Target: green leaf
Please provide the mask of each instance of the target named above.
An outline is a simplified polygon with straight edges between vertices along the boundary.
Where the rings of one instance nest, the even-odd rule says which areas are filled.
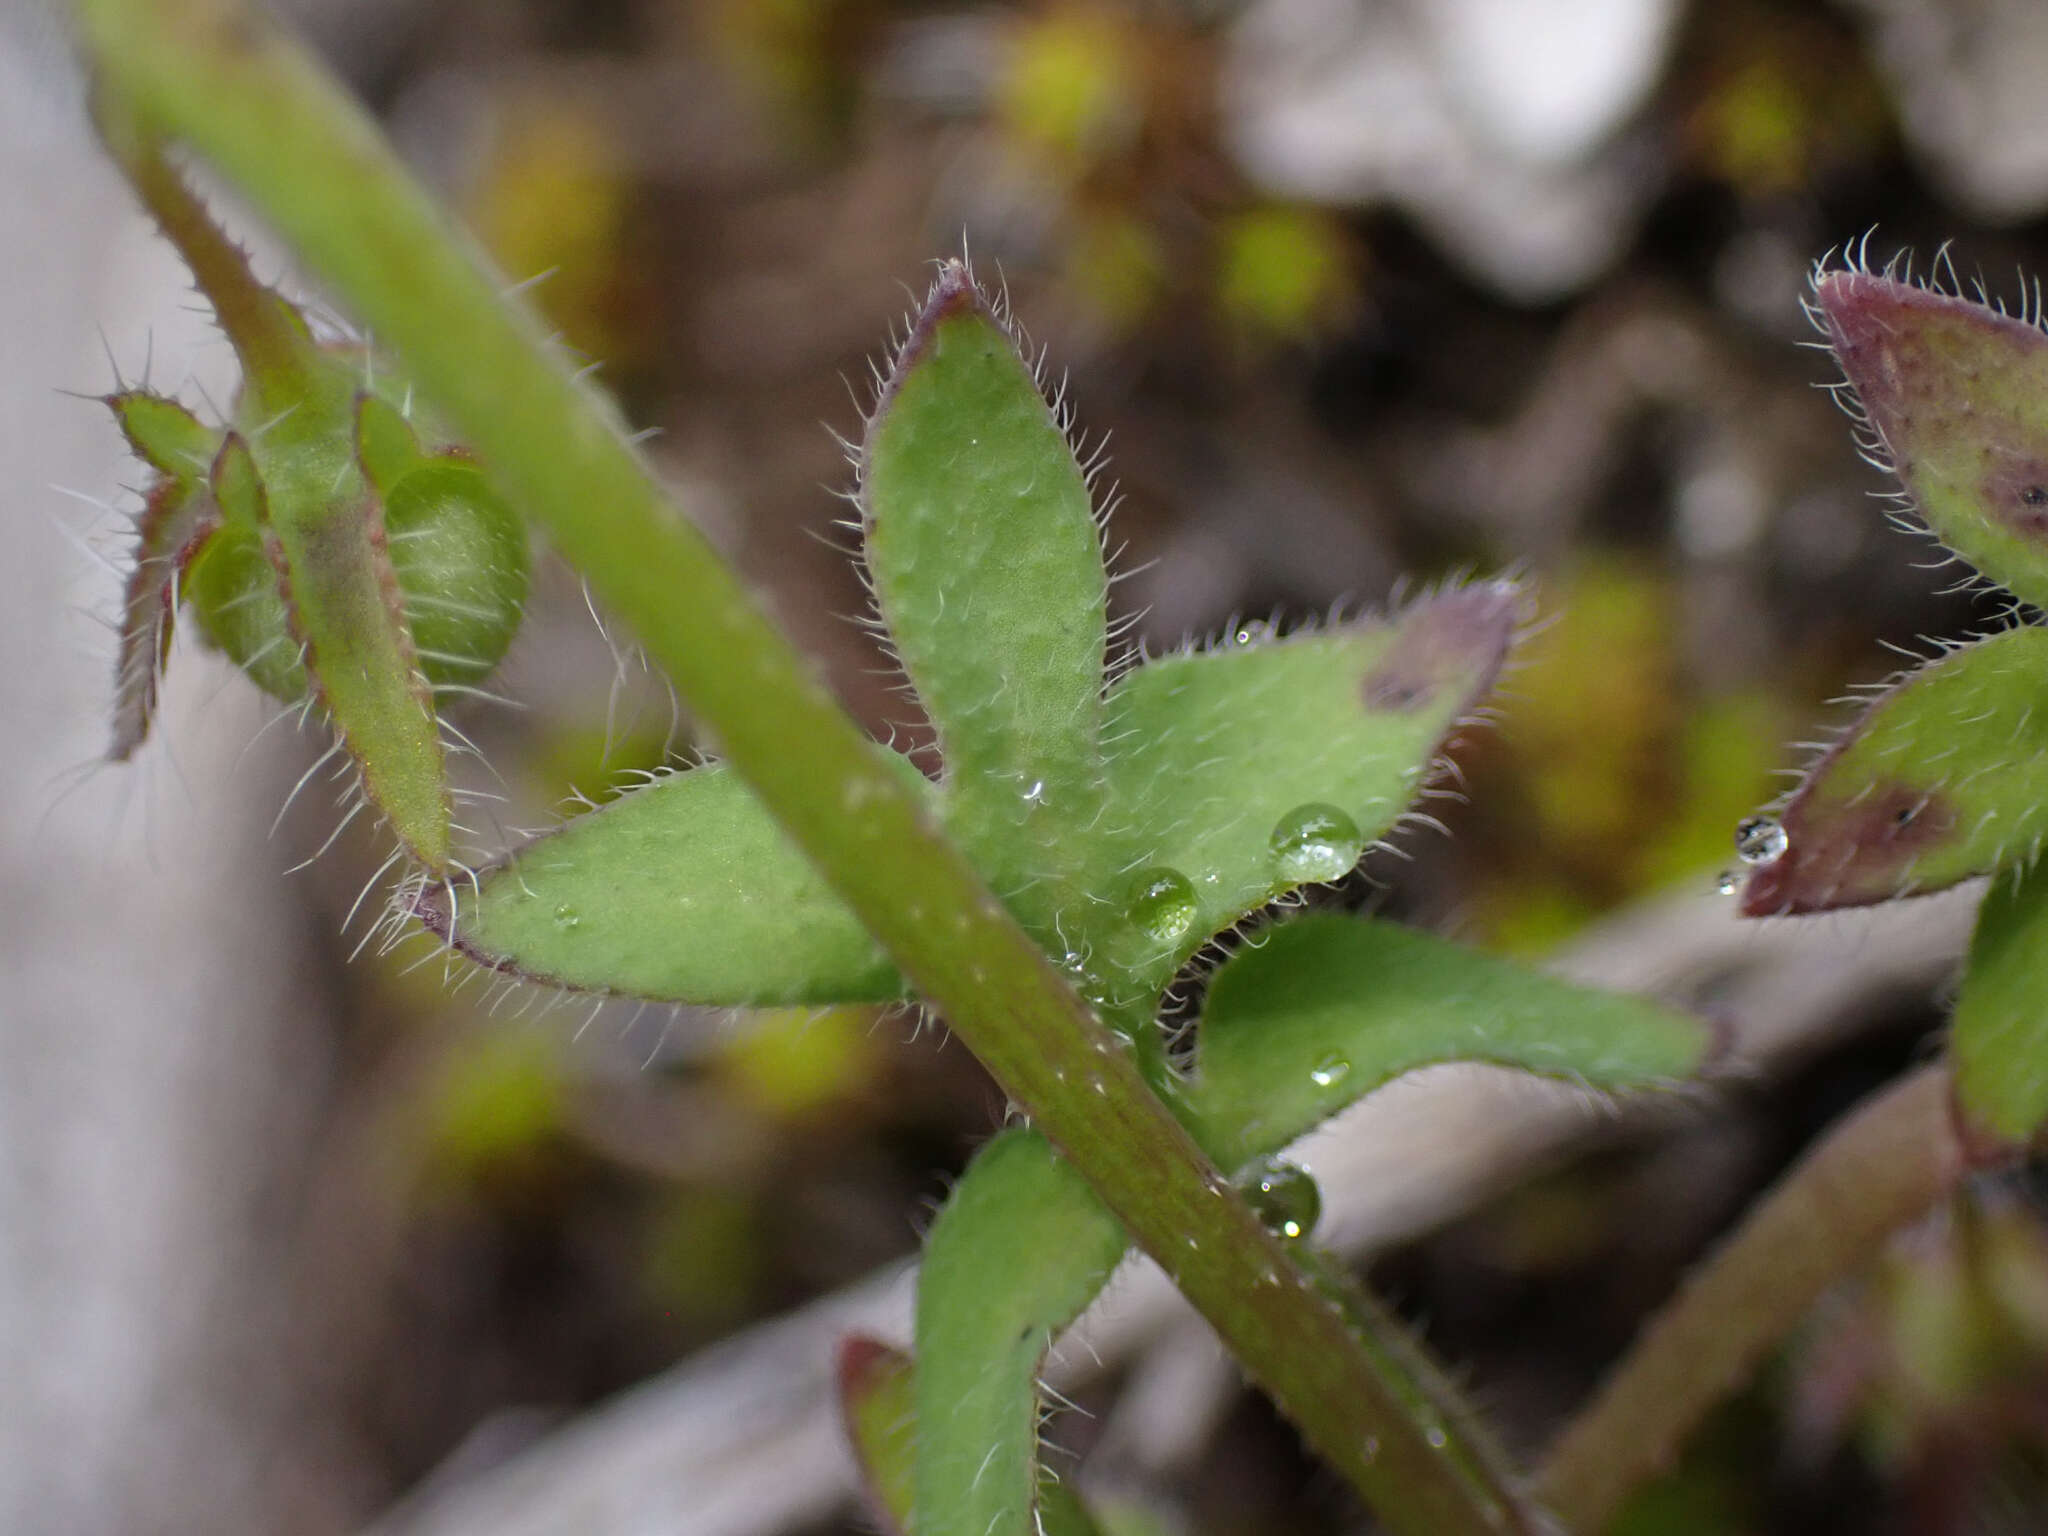
[[[2048,862],[2036,861],[2026,870],[1995,881],[1980,910],[1955,1009],[1949,1049],[1954,1068],[1956,1094],[1966,1118],[2009,1144],[2024,1145],[2048,1123],[2048,966]]]
[[[1446,736],[1490,688],[1513,635],[1520,598],[1511,584],[1491,583],[1449,590],[1414,603],[1397,615],[1325,632],[1158,659],[1126,675],[1109,694],[1106,728],[1111,821],[1126,888],[1117,895],[1133,918],[1123,962],[1149,985],[1158,985],[1205,941],[1292,888],[1340,877],[1408,810]],[[1188,893],[1167,921],[1155,912],[1161,888]]]
[[[907,674],[937,729],[944,759],[948,823],[996,888],[1040,934],[1074,894],[1050,876],[1084,844],[1075,831],[1095,824],[1099,793],[1096,754],[1106,636],[1106,577],[1086,479],[1016,342],[962,264],[947,262],[897,358],[871,420],[861,456],[861,504],[875,597]]]
[[[223,434],[207,426],[175,400],[139,390],[118,392],[104,398],[134,452],[174,486],[180,496],[189,496],[206,482]]]
[[[361,773],[364,789],[412,856],[433,873],[446,873],[452,861],[452,833],[446,764],[427,680],[419,670],[376,500],[355,470],[352,456],[333,452],[326,433],[314,431],[321,407],[309,400],[303,420],[283,420],[266,443],[261,468],[240,434],[230,433],[214,469],[215,494],[233,522],[253,511],[281,583],[289,623],[322,706]]]
[[[676,774],[580,816],[452,888],[435,887],[421,897],[420,917],[474,959],[501,971],[560,986],[681,1003],[746,1006],[882,1001],[901,996],[902,982],[888,960],[739,779],[718,763]],[[898,758],[899,771],[922,780],[913,766]]]
[[[2048,606],[2048,337],[2037,326],[1978,304],[1873,274],[1852,270],[1826,273],[1816,283],[1816,299],[1830,342],[1883,452],[1934,533],[1984,575],[2036,606]]]
[[[380,497],[387,499],[402,478],[428,459],[411,424],[398,406],[376,394],[362,390],[355,397],[354,440],[355,455],[361,472]]]
[[[922,1532],[977,1532],[985,1536],[1035,1536],[1039,1494],[1037,1373],[1054,1336],[1088,1304],[1121,1260],[1128,1239],[1083,1179],[1033,1130],[1010,1130],[983,1146],[932,1227],[920,1276],[917,1313],[917,1508]]]
[[[1965,646],[1909,674],[1875,700],[1854,727],[1823,756],[1786,803],[1781,821],[1784,852],[1753,868],[1741,896],[1742,911],[1751,916],[1816,912],[1945,888],[1967,878],[2034,859],[2048,834],[2048,630],[2023,626]]]
[[[836,1364],[842,1415],[873,1513],[882,1523],[886,1536],[906,1536],[914,1529],[913,1498],[917,1433],[914,1400],[914,1368],[909,1355],[869,1338],[853,1335],[842,1342]],[[1097,1527],[1070,1487],[1041,1467],[1038,1475],[1040,1536],[1092,1536]]]
[[[1286,1146],[1324,1119],[1405,1071],[1447,1061],[1487,1062],[1617,1090],[1677,1081],[1695,1071],[1711,1043],[1705,1024],[1642,999],[1580,987],[1509,961],[1389,924],[1318,912],[1283,922],[1250,940],[1220,968],[1210,986],[1198,1033],[1197,1073],[1185,1093],[1186,1109],[1204,1148],[1227,1170]]]

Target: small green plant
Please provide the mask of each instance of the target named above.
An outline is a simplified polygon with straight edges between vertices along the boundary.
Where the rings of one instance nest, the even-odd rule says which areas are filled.
[[[1512,639],[1520,598],[1504,583],[1445,588],[1390,616],[1284,636],[1248,625],[1217,649],[1121,663],[1106,680],[1108,582],[1088,480],[1012,329],[959,263],[946,263],[889,368],[858,454],[860,531],[881,624],[938,732],[945,768],[934,784],[905,759],[892,772],[928,801],[995,893],[1133,1053],[1152,1089],[1289,1242],[1313,1227],[1314,1183],[1275,1157],[1319,1121],[1402,1072],[1437,1061],[1490,1060],[1614,1089],[1671,1081],[1693,1070],[1706,1040],[1700,1026],[1633,1000],[1593,994],[1393,926],[1321,912],[1259,930],[1212,973],[1188,1068],[1175,1064],[1158,1020],[1164,990],[1212,940],[1305,885],[1339,878],[1407,815],[1444,741],[1487,691]],[[475,961],[559,986],[690,1003],[752,1006],[880,1000],[907,995],[890,960],[726,767],[709,763],[626,795],[418,900],[419,915]],[[1037,1131],[1015,1128],[990,1143],[958,1185],[929,1237],[918,1319],[916,1503],[944,1529],[1027,1532],[1041,1512],[1036,1375],[1051,1339],[1100,1289],[1128,1247],[1122,1226]],[[1426,1443],[1458,1446],[1476,1488],[1510,1487],[1442,1382],[1414,1354],[1402,1360]],[[926,915],[943,935],[953,914]]]
[[[445,878],[455,861],[441,696],[473,690],[497,665],[519,624],[528,582],[526,534],[470,455],[433,428],[410,386],[361,342],[317,340],[302,311],[253,277],[244,254],[223,235],[149,136],[112,104],[102,104],[102,133],[160,226],[186,259],[242,364],[240,389],[225,423],[210,427],[173,398],[124,387],[105,400],[150,472],[123,609],[111,757],[127,759],[147,736],[179,608],[191,609],[204,636],[272,696],[325,717],[358,772],[362,790],[422,870]]]
[[[1709,1045],[1700,1023],[1340,911],[1275,912],[1301,889],[1341,877],[1399,826],[1503,663],[1522,599],[1502,582],[1445,588],[1382,617],[1283,634],[1249,626],[1214,648],[1148,660],[1116,650],[1092,483],[1009,320],[960,263],[946,263],[890,366],[858,451],[860,530],[879,621],[938,734],[938,775],[862,736],[653,481],[609,415],[467,253],[356,108],[290,43],[225,0],[79,0],[108,145],[199,275],[245,365],[244,393],[219,427],[139,390],[109,401],[154,474],[126,611],[116,754],[140,742],[179,605],[263,687],[325,714],[418,871],[404,908],[481,965],[566,989],[745,1008],[907,999],[941,1016],[996,1076],[1018,1116],[969,1166],[930,1233],[913,1354],[855,1340],[840,1360],[846,1415],[880,1509],[896,1528],[974,1536],[1089,1530],[1091,1514],[1040,1462],[1042,1356],[1135,1245],[1157,1260],[1309,1440],[1395,1530],[1433,1532],[1600,1530],[1821,1292],[1984,1161],[2019,1155],[2048,1119],[2048,883],[2041,874],[2040,628],[2022,625],[1950,652],[1883,692],[1781,808],[1743,828],[1749,914],[1818,912],[1992,875],[1944,1063],[1906,1077],[1825,1137],[1666,1311],[1526,1484],[1416,1342],[1313,1250],[1319,1192],[1282,1153],[1304,1131],[1405,1070],[1450,1059],[1494,1062],[1614,1090],[1689,1076]],[[525,542],[506,508],[535,523],[670,674],[724,751],[455,878],[438,690],[476,686],[510,640],[525,587]],[[1859,269],[1821,275],[1817,304],[1875,441],[1945,542],[2028,604],[2048,602],[2048,337],[2025,321]],[[165,155],[175,143],[238,184],[399,358],[418,395],[359,346],[325,346],[214,231]],[[1176,982],[1203,988],[1198,1017],[1170,1041],[1161,1005]]]
[[[670,512],[610,420],[472,264],[346,100],[284,39],[216,0],[161,7],[92,0],[81,7],[109,143],[213,295],[250,376],[233,424],[218,436],[152,403],[137,439],[195,536],[145,544],[143,569],[223,567],[187,594],[209,633],[262,684],[310,698],[332,717],[376,801],[423,868],[412,910],[479,962],[575,989],[739,1006],[915,997],[974,1047],[1031,1123],[997,1136],[961,1181],[932,1235],[919,1312],[912,1500],[920,1530],[1026,1533],[1072,1501],[1042,1507],[1037,1376],[1042,1353],[1137,1240],[1204,1310],[1255,1376],[1394,1527],[1414,1531],[1537,1531],[1544,1519],[1420,1347],[1313,1256],[1314,1182],[1275,1155],[1312,1125],[1404,1070],[1445,1059],[1495,1061],[1610,1089],[1684,1078],[1706,1051],[1705,1027],[1645,1003],[1582,990],[1385,924],[1323,912],[1255,931],[1214,970],[1189,1061],[1172,1054],[1158,1015],[1167,986],[1206,945],[1299,888],[1340,877],[1407,815],[1447,737],[1484,696],[1512,639],[1521,598],[1503,583],[1444,589],[1386,617],[1282,636],[1253,625],[1214,651],[1112,662],[1105,568],[1089,480],[1011,327],[959,263],[947,263],[891,367],[859,453],[861,526],[879,614],[940,739],[939,779],[854,732],[716,559]],[[513,505],[532,514],[669,671],[726,749],[727,760],[677,773],[453,882],[423,630],[435,613],[375,535],[419,474],[461,474],[464,505],[496,506],[466,459],[422,450],[386,371],[371,384],[362,353],[329,354],[219,240],[163,155],[179,139],[243,185],[387,342]],[[466,560],[452,584],[493,582],[523,550],[494,522],[451,535]],[[451,655],[485,671],[515,619],[524,566],[484,626]],[[154,664],[179,591],[170,587],[137,641]],[[301,614],[306,582],[355,595]],[[267,610],[272,633],[238,638],[242,608]]]

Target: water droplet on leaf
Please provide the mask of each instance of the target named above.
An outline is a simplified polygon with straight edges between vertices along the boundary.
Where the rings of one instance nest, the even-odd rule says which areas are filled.
[[[1347,1077],[1351,1069],[1351,1064],[1347,1058],[1338,1053],[1332,1052],[1319,1059],[1310,1072],[1311,1081],[1316,1086],[1322,1088],[1332,1087]]]
[[[1044,780],[1035,780],[1023,791],[1022,798],[1027,804],[1038,805],[1044,803],[1045,787]]]
[[[1160,943],[1171,943],[1183,937],[1193,925],[1198,909],[1193,885],[1180,871],[1164,866],[1144,871],[1135,878],[1136,892],[1129,909],[1130,921],[1144,933]]]
[[[1734,870],[1723,870],[1717,878],[1717,889],[1722,896],[1730,896],[1735,895],[1741,884],[1741,877]]]
[[[565,930],[572,930],[580,925],[580,914],[571,905],[561,904],[555,907],[552,916],[556,927]]]
[[[1773,862],[1785,853],[1789,840],[1782,826],[1774,818],[1758,816],[1745,819],[1737,826],[1735,838],[1737,854],[1745,864],[1754,866]]]
[[[1303,1239],[1313,1230],[1321,1214],[1320,1190],[1307,1170],[1277,1157],[1267,1157],[1251,1165],[1236,1180],[1258,1218],[1280,1237],[1292,1241]]]
[[[1352,818],[1336,807],[1325,803],[1312,803],[1298,807],[1280,820],[1272,833],[1271,850],[1279,875],[1291,884],[1334,880],[1349,871],[1357,862],[1363,850],[1363,838]]]

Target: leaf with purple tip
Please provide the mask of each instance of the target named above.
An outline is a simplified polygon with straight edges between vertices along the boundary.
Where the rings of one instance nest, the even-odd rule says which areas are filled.
[[[945,264],[885,382],[861,448],[860,503],[876,602],[906,673],[940,735],[949,825],[1026,922],[1043,933],[1072,896],[1057,875],[1088,843],[1078,832],[1096,823],[1099,800],[1097,745],[1106,639],[1106,577],[1087,479],[1016,340],[961,262]]]
[[[2037,606],[2048,606],[2048,336],[2038,326],[1978,304],[1876,274],[1852,270],[1828,272],[1816,281],[1816,302],[1833,350],[1886,459],[1936,535],[1985,576]]]
[[[1874,701],[1853,727],[1823,755],[1787,802],[1782,814],[1783,852],[1753,868],[1741,894],[1741,910],[1749,917],[1816,912],[1945,888],[1965,879],[2033,859],[2048,836],[2048,630],[2023,626],[1962,647],[1907,675]]]
[[[1105,728],[1110,829],[1127,880],[1143,881],[1150,870],[1180,877],[1191,907],[1177,925],[1143,923],[1124,965],[1157,983],[1206,940],[1294,887],[1340,877],[1409,810],[1447,737],[1490,690],[1515,632],[1522,599],[1509,583],[1486,583],[1426,596],[1392,616],[1316,633],[1161,658],[1128,673],[1109,693]]]

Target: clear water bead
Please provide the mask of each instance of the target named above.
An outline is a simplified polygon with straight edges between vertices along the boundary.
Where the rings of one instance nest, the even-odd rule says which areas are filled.
[[[1303,1168],[1278,1157],[1266,1157],[1251,1165],[1235,1181],[1260,1220],[1280,1237],[1293,1242],[1304,1238],[1314,1229],[1321,1212],[1320,1191],[1312,1176]]]
[[[1271,837],[1271,852],[1280,877],[1291,884],[1331,881],[1340,878],[1357,863],[1363,851],[1363,837],[1355,823],[1343,810],[1325,803],[1311,803],[1296,808],[1277,823]]]
[[[1774,862],[1784,854],[1788,845],[1788,837],[1780,823],[1773,818],[1758,816],[1745,819],[1736,827],[1735,844],[1738,855],[1745,864],[1753,866]]]
[[[1172,943],[1184,937],[1193,925],[1199,910],[1192,882],[1178,870],[1162,866],[1141,872],[1135,879],[1135,892],[1128,909],[1131,922],[1149,937],[1162,944]]]
[[[1723,870],[1717,880],[1717,889],[1722,896],[1732,896],[1740,889],[1741,878],[1734,870]]]
[[[1311,1083],[1320,1088],[1332,1087],[1347,1077],[1351,1069],[1351,1062],[1341,1054],[1333,1052],[1321,1057],[1312,1068],[1310,1073]]]

